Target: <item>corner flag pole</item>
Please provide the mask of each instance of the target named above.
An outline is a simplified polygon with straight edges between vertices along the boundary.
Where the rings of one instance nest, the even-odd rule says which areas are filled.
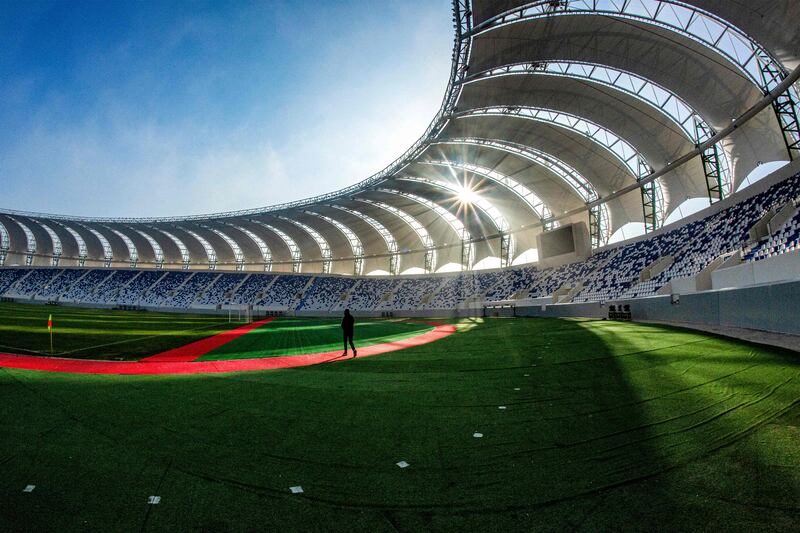
[[[50,337],[50,350],[51,356],[53,353],[53,333],[52,328],[53,324],[52,319],[52,314],[49,315],[49,316],[47,325]]]

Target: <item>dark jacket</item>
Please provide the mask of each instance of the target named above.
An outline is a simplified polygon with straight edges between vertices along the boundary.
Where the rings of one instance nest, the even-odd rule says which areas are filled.
[[[341,327],[345,333],[352,335],[354,330],[354,317],[348,313],[344,317],[341,323]]]

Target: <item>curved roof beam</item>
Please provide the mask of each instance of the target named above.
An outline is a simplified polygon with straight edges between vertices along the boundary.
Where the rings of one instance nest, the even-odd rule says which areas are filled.
[[[694,145],[702,144],[717,133],[699,113],[675,93],[658,84],[630,72],[594,63],[574,61],[547,61],[545,62],[524,62],[493,68],[471,75],[465,83],[486,79],[515,75],[539,75],[570,78],[590,81],[627,94],[649,106],[672,121]],[[727,154],[722,151],[720,159],[723,185],[726,195],[731,192],[730,165]]]
[[[278,215],[277,217],[301,229],[309,235],[316,243],[319,248],[323,261],[323,273],[327,274],[330,273],[332,256],[330,245],[326,239],[316,230],[306,224],[291,219],[287,217]]]
[[[8,218],[17,224],[23,231],[25,235],[26,239],[26,251],[28,255],[28,258],[32,261],[33,254],[35,254],[38,248],[37,243],[35,236],[32,231],[28,226],[17,219],[9,216]]]
[[[627,168],[637,181],[644,179],[654,171],[643,156],[627,141],[604,127],[575,115],[543,108],[520,106],[492,106],[470,110],[456,114],[456,118],[464,118],[480,116],[513,117],[539,122],[549,126],[555,126],[563,128],[578,134],[592,141],[607,151]],[[664,221],[666,205],[664,191],[660,178],[654,182],[657,199],[658,219]]]
[[[105,265],[107,267],[111,266],[111,262],[113,261],[113,250],[111,245],[107,238],[95,229],[86,225],[76,222],[72,222],[93,234],[100,242],[103,249],[103,253],[104,257]]]
[[[471,138],[451,138],[431,143],[446,145],[450,144],[486,147],[498,150],[521,157],[532,163],[536,164],[545,168],[562,179],[586,203],[599,199],[599,195],[592,183],[573,167],[562,160],[546,152],[524,145],[507,141],[501,141],[493,139]],[[606,241],[610,235],[610,216],[607,207],[604,203],[601,207],[601,216],[600,220],[601,232]]]
[[[515,179],[491,169],[470,163],[460,163],[447,160],[431,160],[429,161],[421,161],[418,163],[423,164],[454,168],[471,172],[499,184],[509,190],[526,204],[542,221],[546,221],[554,216],[542,199],[529,188]]]
[[[494,206],[491,202],[477,194],[472,204],[479,209],[494,223],[499,233],[507,233],[510,229],[510,225],[498,208]],[[427,184],[444,190],[453,194],[456,198],[460,192],[456,186],[448,182],[427,177],[411,176],[401,176],[396,179],[401,180]],[[508,255],[513,257],[515,243],[514,234],[508,234],[509,242]]]
[[[179,229],[186,232],[194,238],[200,243],[204,250],[206,254],[209,268],[213,270],[216,268],[217,259],[217,255],[216,251],[210,243],[203,237],[196,232],[186,228],[175,226]]]
[[[745,76],[766,93],[776,88],[788,73],[781,63],[762,46],[743,31],[724,19],[699,8],[677,0],[620,0],[616,1],[602,0],[561,0],[557,3],[550,0],[536,0],[498,14],[475,26],[470,35],[474,37],[510,24],[557,16],[580,15],[595,15],[639,21],[672,31],[704,46],[723,56],[740,70]]]
[[[128,250],[130,261],[133,267],[138,263],[138,251],[135,244],[128,236],[121,232],[113,228],[103,225],[102,227],[112,232],[122,239]]]
[[[365,198],[356,198],[356,200],[362,202],[372,205],[388,212],[401,219],[407,225],[411,228],[423,244],[425,251],[425,272],[427,273],[435,271],[437,260],[437,253],[435,249],[435,245],[426,228],[415,218],[404,211],[385,203]]]
[[[491,139],[468,137],[461,138],[451,138],[433,142],[434,145],[464,145],[491,148],[520,157],[549,170],[560,178],[581,198],[586,202],[600,198],[593,184],[571,166],[560,159],[548,153],[529,146],[507,141]]]
[[[432,211],[448,225],[461,241],[465,249],[462,255],[463,268],[470,269],[474,252],[474,247],[471,241],[472,237],[466,226],[462,223],[460,219],[438,204],[430,200],[414,194],[394,189],[378,188],[376,191],[400,196],[419,204]]]
[[[0,249],[7,250],[10,248],[10,238],[7,230],[0,220]]]
[[[53,222],[61,227],[65,230],[74,238],[77,243],[78,247],[79,258],[79,265],[83,266],[85,261],[88,256],[88,249],[85,241],[81,235],[75,229],[56,220],[53,220]]]
[[[241,248],[235,240],[225,233],[215,228],[200,223],[201,227],[214,233],[224,240],[231,249],[233,253],[236,264],[236,270],[243,270],[244,254]]]
[[[270,248],[263,239],[250,230],[240,226],[226,222],[222,222],[223,224],[228,225],[244,233],[258,248],[264,263],[265,271],[270,271],[272,267],[272,254]]]
[[[355,275],[361,275],[363,272],[363,260],[364,250],[363,245],[359,237],[351,229],[341,222],[325,215],[315,212],[307,210],[303,213],[320,218],[337,228],[345,237],[349,243],[355,261],[354,272]]]
[[[375,230],[379,234],[386,244],[390,257],[390,264],[389,272],[395,276],[399,271],[400,265],[400,257],[396,239],[390,231],[382,224],[375,219],[358,211],[338,205],[330,205],[330,207],[346,212],[360,219],[365,222]]]
[[[10,248],[10,238],[8,232],[6,228],[0,220],[0,267],[4,266],[6,260],[7,254]]]
[[[415,194],[394,189],[384,188],[378,188],[376,191],[400,196],[417,203],[435,212],[440,218],[444,220],[457,236],[462,240],[471,240],[471,234],[461,220],[439,204]]]
[[[299,247],[294,240],[287,234],[281,230],[273,226],[257,220],[250,220],[253,222],[267,229],[278,236],[282,240],[283,240],[290,252],[292,260],[292,268],[294,273],[300,273],[302,266],[302,253]]]
[[[168,237],[177,247],[181,255],[184,269],[188,268],[191,258],[190,252],[182,240],[169,231],[151,226],[147,228],[161,233]]]
[[[82,224],[77,224],[87,230],[95,236],[100,242],[103,249],[104,258],[107,263],[106,266],[109,266],[109,262],[113,260],[113,250],[107,238],[94,228],[89,227]]]
[[[59,260],[63,250],[61,240],[54,230],[50,226],[40,221],[36,222],[45,230],[49,237],[51,241],[53,252],[52,262],[53,266],[58,266]]]
[[[138,229],[128,226],[128,229],[134,231],[140,235],[148,242],[152,249],[154,253],[155,260],[158,268],[162,268],[164,261],[164,255],[162,247],[160,245],[152,236],[145,232]]]
[[[477,36],[501,27],[520,22],[566,15],[596,15],[638,21],[672,31],[706,47],[725,58],[766,95],[775,90],[788,75],[788,71],[768,50],[740,29],[724,19],[704,10],[678,0],[558,0],[537,0],[501,13],[474,27],[469,36]],[[796,125],[800,100],[794,87],[790,86],[774,107],[791,157],[795,157],[800,136]],[[784,112],[782,107],[790,107],[791,113]]]

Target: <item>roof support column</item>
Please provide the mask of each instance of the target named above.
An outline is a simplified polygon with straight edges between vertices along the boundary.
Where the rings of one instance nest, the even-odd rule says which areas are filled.
[[[657,190],[655,181],[651,181],[640,188],[642,200],[643,213],[646,233],[651,233],[658,229],[659,225],[658,215],[659,211]],[[645,178],[653,172],[643,160],[639,159],[639,181]]]
[[[472,269],[474,256],[474,248],[469,234],[466,228],[463,228],[461,238],[461,271],[467,271]]]
[[[602,230],[600,222],[601,218],[601,206],[597,205],[589,209],[589,226],[591,245],[593,249],[600,247],[603,243]]]
[[[800,122],[797,115],[797,103],[791,89],[786,91],[776,98],[772,104],[778,119],[780,127],[788,151],[790,162],[800,158]]]
[[[798,121],[797,107],[798,105],[797,94],[791,84],[787,90],[780,94],[772,103],[787,149],[790,162],[800,158],[800,121]],[[773,60],[763,48],[753,45],[754,54],[758,59],[763,84],[761,88],[765,95],[768,95],[773,88],[786,78],[786,74],[777,62]]]
[[[701,160],[705,175],[710,203],[724,199],[725,189],[723,182],[723,175],[721,167],[720,147],[716,143],[701,152]],[[701,144],[714,136],[715,132],[709,128],[706,124],[698,120],[695,120],[696,141],[695,148],[699,148]]]
[[[501,231],[499,234],[500,240],[500,256],[501,268],[504,268],[510,265],[511,263],[512,246],[511,235]]]

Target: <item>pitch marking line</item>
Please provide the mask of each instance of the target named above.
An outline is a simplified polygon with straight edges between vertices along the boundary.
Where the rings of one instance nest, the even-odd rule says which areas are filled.
[[[13,368],[27,370],[89,374],[143,375],[222,373],[290,368],[347,360],[340,357],[340,351],[334,351],[290,356],[210,361],[154,361],[150,358],[137,361],[117,361],[83,360],[4,354],[0,354],[0,368]],[[396,341],[369,346],[359,349],[357,359],[418,346],[437,341],[456,332],[456,328],[452,325],[429,322],[420,322],[433,326],[433,330],[416,336]]]

